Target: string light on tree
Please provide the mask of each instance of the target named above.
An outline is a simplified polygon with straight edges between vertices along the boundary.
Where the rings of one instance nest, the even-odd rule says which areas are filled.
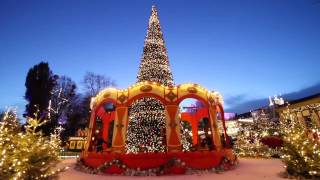
[[[163,104],[159,101],[153,98],[142,98],[132,104],[129,110],[129,123],[127,132],[126,149],[127,153],[148,152],[162,152],[166,151],[165,122],[165,110]],[[154,82],[159,83],[165,86],[174,86],[173,77],[169,65],[168,57],[164,42],[159,19],[155,6],[153,6],[149,21],[147,33],[144,45],[143,53],[137,77],[137,82],[153,81]]]
[[[302,108],[287,109],[282,113],[281,128],[284,139],[284,145],[282,151],[283,155],[281,157],[283,161],[286,165],[286,172],[291,176],[301,176],[305,178],[312,178],[316,179],[320,178],[320,128],[317,122],[317,118],[311,115],[310,118],[310,124],[306,124],[306,126],[304,122],[301,122],[301,118],[298,117],[298,114],[302,114],[306,110],[313,113],[320,112],[320,104],[318,103],[316,104],[308,105]]]
[[[37,117],[35,112],[35,118],[27,118],[27,123],[25,126],[25,131],[22,133],[15,111],[8,110],[2,120],[0,128],[0,151],[1,155],[0,162],[0,179],[48,179],[55,176],[63,169],[53,169],[54,165],[58,162],[58,157],[60,149],[60,141],[59,137],[60,129],[56,129],[54,133],[49,136],[51,137],[45,137],[39,129],[46,121]]]
[[[267,113],[263,110],[258,111],[250,113],[254,116],[254,120],[250,123],[246,122],[239,122],[239,128],[237,136],[237,140],[234,147],[236,152],[239,156],[246,157],[258,157],[269,158],[273,156],[278,156],[280,150],[276,149],[273,149],[269,147],[261,142],[262,138],[277,135],[279,134],[279,127],[277,123],[271,120],[272,116],[271,113]]]
[[[190,124],[191,123],[189,123],[185,121],[180,121],[181,137],[182,150],[185,151],[190,151],[193,145],[192,140],[193,135],[192,132],[192,128]]]

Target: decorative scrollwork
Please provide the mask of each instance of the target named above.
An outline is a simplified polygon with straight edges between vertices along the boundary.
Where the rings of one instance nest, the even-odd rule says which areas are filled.
[[[176,94],[172,92],[172,91],[171,89],[169,93],[165,95],[171,102],[176,98],[177,98],[177,95]]]
[[[126,95],[122,94],[118,97],[118,99],[122,104],[126,101],[128,97]]]
[[[149,85],[145,85],[141,87],[140,90],[140,91],[144,92],[148,92],[152,90],[152,86]]]
[[[188,87],[187,90],[189,93],[197,93],[197,89],[194,87]]]

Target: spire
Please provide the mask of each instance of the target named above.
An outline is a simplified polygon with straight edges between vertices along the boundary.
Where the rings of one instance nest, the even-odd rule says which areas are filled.
[[[150,15],[148,26],[147,33],[144,44],[143,54],[141,60],[140,67],[137,78],[137,82],[148,81],[152,81],[160,83],[166,85],[174,85],[173,78],[170,68],[167,52],[163,38],[163,33],[162,33],[159,19],[157,10],[155,6],[152,6],[151,17]]]

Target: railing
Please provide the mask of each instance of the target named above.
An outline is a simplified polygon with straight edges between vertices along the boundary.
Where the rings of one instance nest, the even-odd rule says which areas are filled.
[[[80,156],[81,152],[77,152],[67,151],[61,151],[59,154],[59,158],[62,159],[77,158]]]

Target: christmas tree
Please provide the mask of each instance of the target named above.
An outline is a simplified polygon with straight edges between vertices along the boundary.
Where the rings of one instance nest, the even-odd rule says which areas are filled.
[[[165,109],[163,105],[160,101],[154,98],[142,98],[132,104],[129,110],[129,122],[127,136],[126,147],[127,153],[148,152],[162,152],[166,151],[165,122]],[[142,58],[137,78],[137,82],[150,81],[156,82],[168,86],[174,86],[173,77],[169,65],[168,57],[164,42],[159,19],[155,6],[153,6],[148,26],[147,34],[145,40]]]
[[[286,165],[286,171],[289,176],[294,176],[307,178],[320,179],[320,129],[317,118],[317,113],[320,109],[320,103],[317,104],[309,105],[304,108],[287,109],[282,113],[281,128],[284,140],[284,144],[282,150],[283,155],[281,156],[282,160]],[[303,111],[311,112],[309,116],[305,116],[303,119],[298,117],[299,115],[303,114]]]
[[[12,168],[12,162],[11,158],[15,149],[15,147],[11,144],[15,144],[16,138],[15,140],[15,136],[19,131],[19,127],[16,116],[15,112],[11,110],[7,110],[9,111],[5,112],[1,120],[0,129],[0,152],[1,156],[0,161],[0,179],[8,179],[13,176],[12,175],[14,170]]]
[[[239,130],[237,136],[237,140],[234,146],[236,152],[239,156],[246,157],[262,157],[267,158],[278,155],[277,149],[273,149],[262,143],[262,138],[270,137],[274,135],[278,135],[279,127],[276,122],[271,121],[271,117],[270,113],[267,113],[262,110],[251,113],[254,117],[254,121],[251,123],[245,123],[239,122]]]
[[[5,113],[0,125],[0,152],[1,156],[0,161],[0,179],[53,179],[61,170],[54,167],[58,160],[58,156],[60,149],[60,141],[59,136],[60,130],[53,133],[50,137],[46,137],[37,129],[47,122],[46,120],[41,120],[37,118],[27,118],[27,123],[25,126],[25,132],[22,131],[17,121],[17,117],[15,111],[9,111]]]
[[[192,145],[193,147],[192,136],[192,128],[191,124],[186,121],[181,121],[180,124],[181,134],[181,138],[182,150],[185,151],[191,151]]]

